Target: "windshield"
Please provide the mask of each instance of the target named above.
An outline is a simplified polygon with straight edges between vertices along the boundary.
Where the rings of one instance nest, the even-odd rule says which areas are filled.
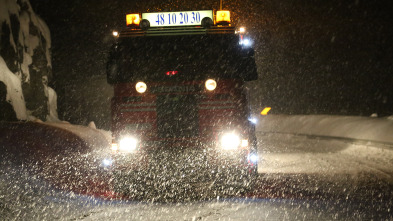
[[[246,80],[254,80],[257,76],[253,49],[239,44],[239,36],[235,35],[188,35],[186,36],[161,36],[141,37],[123,38],[114,46],[108,64],[108,78],[109,82],[124,82],[140,80],[147,81],[156,81],[168,79],[166,72],[176,71],[170,80],[195,80],[209,78],[243,78]]]

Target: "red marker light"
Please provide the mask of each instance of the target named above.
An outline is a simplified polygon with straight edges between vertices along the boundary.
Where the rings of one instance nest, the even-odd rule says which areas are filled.
[[[166,73],[167,76],[172,76],[178,74],[178,71],[169,71],[167,72]]]

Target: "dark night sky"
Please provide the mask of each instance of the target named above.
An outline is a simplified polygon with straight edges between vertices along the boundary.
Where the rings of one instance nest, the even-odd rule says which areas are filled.
[[[272,113],[301,114],[336,114],[367,115],[376,112],[382,115],[393,115],[393,12],[391,1],[379,0],[330,1],[318,0],[303,1],[287,0],[278,1],[274,0],[253,1],[249,0],[224,1],[224,8],[231,10],[236,23],[246,26],[255,43],[257,61],[260,79],[251,84],[253,88],[252,101],[254,107],[272,106]],[[33,8],[47,23],[51,31],[52,39],[53,69],[54,77],[52,81],[61,101],[61,90],[63,83],[78,76],[105,75],[105,65],[108,48],[112,41],[111,30],[118,29],[124,25],[126,12],[168,11],[210,9],[219,7],[219,1],[170,1],[136,1],[69,0],[65,1],[51,0],[30,0]]]

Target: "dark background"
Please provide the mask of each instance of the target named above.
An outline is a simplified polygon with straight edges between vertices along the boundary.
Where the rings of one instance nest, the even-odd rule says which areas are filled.
[[[250,83],[252,104],[256,113],[266,106],[271,106],[273,114],[330,114],[370,116],[373,112],[383,116],[393,115],[393,15],[393,8],[390,1],[370,0],[338,1],[312,0],[303,1],[289,0],[265,0],[259,1],[247,0],[223,1],[224,9],[231,10],[234,24],[246,26],[248,31],[254,42],[259,75],[259,81]],[[145,1],[137,0],[132,1],[74,0],[61,1],[55,0],[30,0],[34,11],[44,19],[50,28],[52,37],[53,73],[52,85],[58,93],[60,118],[67,108],[63,102],[65,96],[64,85],[68,82],[83,77],[104,76],[108,50],[113,40],[111,34],[112,30],[118,30],[124,27],[126,13],[135,12],[219,9],[219,1],[202,0],[197,2],[189,0],[168,1],[162,0]]]

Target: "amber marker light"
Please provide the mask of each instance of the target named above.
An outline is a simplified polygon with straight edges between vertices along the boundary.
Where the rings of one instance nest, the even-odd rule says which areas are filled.
[[[126,17],[126,22],[127,26],[136,25],[138,26],[140,22],[140,15],[138,14],[127,14]]]
[[[216,14],[216,23],[230,23],[230,12],[228,11],[217,11]]]

